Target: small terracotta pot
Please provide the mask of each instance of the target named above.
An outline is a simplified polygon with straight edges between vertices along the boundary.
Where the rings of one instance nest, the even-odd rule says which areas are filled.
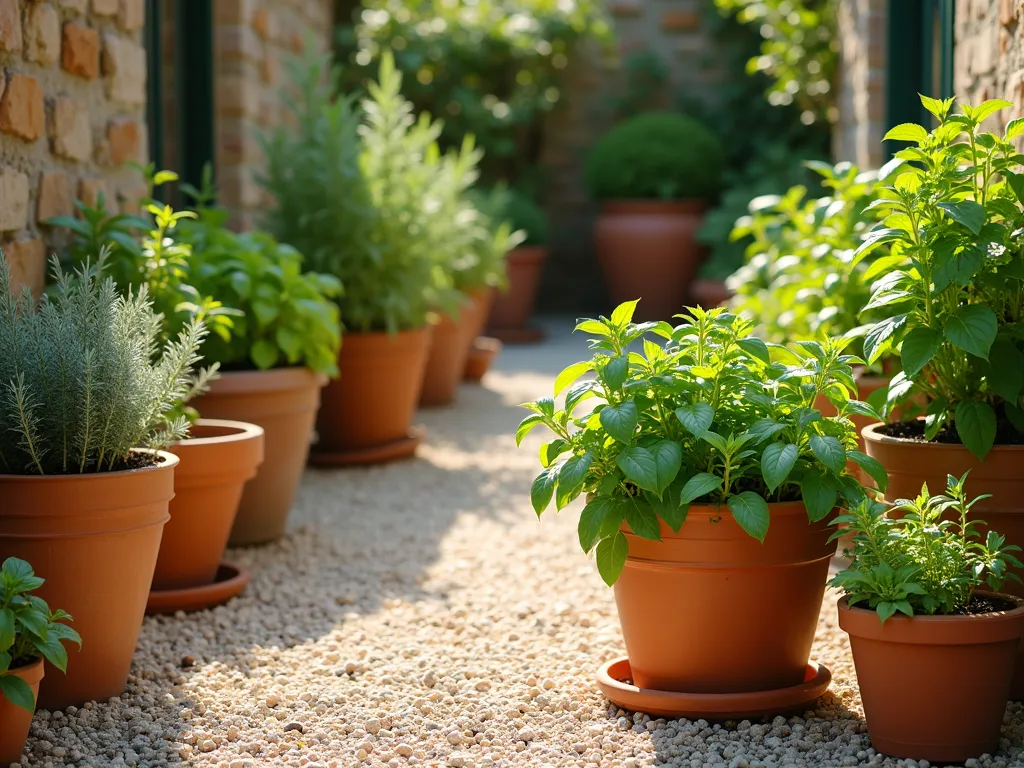
[[[175,496],[169,507],[170,519],[164,529],[152,587],[153,591],[174,590],[210,585],[215,578],[237,513],[246,481],[255,476],[257,467],[263,461],[264,431],[261,427],[243,422],[200,419],[191,429],[191,438],[174,444],[169,450],[180,458],[174,485]]]
[[[506,259],[506,268],[508,280],[507,291],[498,293],[495,297],[486,322],[487,335],[501,337],[501,331],[522,331],[526,329],[535,307],[543,265],[549,254],[545,246],[521,246],[508,253]]]
[[[327,381],[327,377],[303,367],[293,367],[261,371],[225,372],[211,384],[209,391],[191,403],[204,418],[246,422],[260,426],[265,432],[265,458],[256,476],[246,484],[230,536],[230,544],[237,546],[260,544],[276,540],[284,533],[289,513],[306,464],[316,414],[320,404],[320,391]]]
[[[37,594],[53,608],[63,609],[74,617],[74,627],[84,639],[81,651],[72,646],[66,675],[50,668],[40,688],[39,707],[54,710],[91,701],[103,702],[124,692],[147,601],[173,486],[178,457],[161,451],[158,465],[125,471],[53,476],[0,475],[0,497],[3,501],[3,512],[0,516],[0,552],[4,558],[12,556],[26,560],[46,581]]]
[[[727,507],[692,506],[678,535],[662,522],[660,542],[642,539],[623,526],[629,546],[629,556],[614,591],[633,680],[639,688],[690,693],[740,693],[798,686],[804,680],[835,542],[828,542],[830,530],[827,520],[809,524],[803,503],[770,504],[771,522],[763,545],[743,531]]]
[[[1018,605],[1011,610],[967,616],[894,616],[883,624],[874,611],[848,606],[846,597],[839,602],[839,625],[849,636],[869,734],[874,749],[893,757],[958,763],[997,751],[1011,678],[1024,629],[1024,602],[1007,595],[1000,596]]]
[[[465,381],[479,383],[487,372],[502,348],[502,342],[491,337],[481,336],[475,339],[470,349],[463,377]]]
[[[496,288],[485,286],[471,290],[467,292],[475,304],[471,308],[462,310],[465,314],[465,337],[467,341],[467,349],[471,348],[475,339],[482,335],[495,300]]]
[[[722,306],[732,298],[733,292],[727,288],[724,281],[699,278],[692,283],[690,290],[691,301],[705,309],[709,309]]]
[[[466,296],[457,318],[449,315],[442,316],[434,328],[424,376],[423,387],[420,398],[420,405],[428,407],[449,405],[453,402],[464,373],[471,346],[483,323],[482,290]]]
[[[898,499],[915,499],[925,481],[933,494],[945,491],[948,474],[958,478],[969,470],[968,489],[974,489],[971,495],[991,494],[991,498],[980,501],[970,509],[972,516],[985,521],[988,526],[1006,537],[1007,543],[1024,547],[1024,446],[995,446],[982,463],[962,445],[933,443],[890,437],[879,430],[882,425],[876,424],[862,430],[867,454],[880,461],[888,473],[888,486],[883,499],[892,504]],[[1024,700],[1024,645],[1023,643],[1010,694],[1011,700]],[[1024,585],[1007,580],[1002,588],[1019,597],[1024,597]],[[1024,578],[1024,569],[1014,569],[1019,577]],[[985,530],[979,529],[984,537]]]
[[[700,259],[700,252],[695,237],[708,204],[702,201],[639,201],[616,201],[604,203],[595,225],[595,239],[598,259],[614,306],[640,297],[635,314],[635,320],[670,320],[674,315],[683,311]]]
[[[0,768],[7,768],[11,763],[20,762],[34,713],[23,709],[10,702],[0,692]],[[34,696],[38,698],[39,686],[44,674],[44,662],[40,659],[29,665],[10,670],[9,674],[20,678],[30,686]]]
[[[429,326],[392,335],[385,333],[347,333],[339,357],[340,378],[327,385],[317,423],[318,440],[317,452],[343,452],[374,448],[407,439],[422,387],[432,330]]]

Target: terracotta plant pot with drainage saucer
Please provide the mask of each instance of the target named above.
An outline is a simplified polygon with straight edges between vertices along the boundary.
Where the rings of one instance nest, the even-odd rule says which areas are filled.
[[[874,749],[893,757],[936,762],[960,762],[997,752],[1011,678],[1024,629],[1024,601],[1014,597],[994,595],[1005,600],[1006,610],[972,615],[893,617],[882,623],[875,611],[849,606],[846,597],[839,602],[839,625],[849,636],[869,734]]]
[[[453,402],[464,373],[470,349],[482,323],[481,290],[465,298],[457,317],[445,314],[434,327],[429,354],[427,359],[419,405],[426,407],[446,406]]]
[[[283,533],[306,463],[322,389],[328,377],[303,367],[290,367],[260,371],[222,372],[219,378],[211,383],[209,391],[191,403],[204,418],[252,423],[264,429],[264,459],[255,477],[246,484],[228,543],[234,546],[262,544],[278,539]]]
[[[507,289],[495,296],[486,323],[486,334],[507,343],[534,343],[543,339],[544,331],[529,325],[536,303],[543,265],[549,255],[545,246],[521,246],[509,252],[506,257]]]
[[[880,461],[887,471],[889,480],[884,499],[890,504],[901,498],[916,498],[925,481],[934,494],[945,488],[948,474],[958,478],[969,470],[969,483],[992,497],[977,501],[970,513],[1004,536],[1008,544],[1024,547],[1024,445],[996,445],[987,455],[984,462],[980,461],[962,445],[893,437],[886,434],[883,425],[875,423],[862,431],[867,454]],[[1016,701],[1024,700],[1024,643],[1023,641],[1010,691],[1010,699]],[[1024,599],[1024,584],[1007,580],[1003,587],[1006,592]],[[1024,569],[1014,569],[1019,577],[1024,578]],[[984,537],[986,527],[978,530]]]
[[[190,612],[204,610],[221,605],[242,593],[251,580],[251,574],[245,569],[231,563],[221,563],[214,576],[208,584],[194,588],[173,589],[151,592],[147,604],[146,611],[147,615],[173,614],[179,611]]]
[[[831,557],[836,549],[827,520],[809,524],[803,502],[770,504],[771,523],[763,545],[743,531],[727,507],[691,506],[679,534],[661,522],[661,542],[643,539],[623,525],[630,552],[614,590],[633,683],[638,689],[685,694],[735,695],[729,706],[771,714],[778,691],[804,685]]]
[[[69,475],[0,475],[0,553],[26,560],[46,579],[37,594],[51,606],[59,606],[74,617],[74,627],[84,639],[81,650],[71,649],[66,675],[50,670],[40,685],[39,708],[57,710],[91,701],[103,702],[124,692],[152,581],[164,525],[168,519],[168,506],[172,497],[177,456],[160,452],[154,465],[128,470]]]
[[[428,327],[392,334],[384,333],[346,333],[339,357],[340,376],[326,387],[317,423],[318,440],[310,458],[311,464],[328,466],[383,462],[412,456],[421,439],[410,427],[420,397],[433,328]]]
[[[33,718],[33,713],[13,704],[0,692],[0,768],[6,768],[11,764],[20,762]],[[44,662],[40,659],[31,664],[10,670],[9,674],[21,679],[30,686],[34,697],[38,698],[39,685],[44,675]]]
[[[170,505],[170,521],[165,526],[151,592],[188,591],[209,587],[215,581],[242,496],[245,483],[255,475],[264,455],[264,429],[253,424],[224,420],[200,419],[190,430],[191,437],[172,445],[169,450],[181,459],[175,474],[175,496]]]

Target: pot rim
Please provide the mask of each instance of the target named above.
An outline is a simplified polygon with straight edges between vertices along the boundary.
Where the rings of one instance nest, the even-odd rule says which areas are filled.
[[[31,663],[17,667],[10,668],[7,673],[22,679],[30,685],[36,684],[44,677],[45,671],[45,662],[44,658],[40,657],[33,660]]]
[[[808,527],[815,525],[807,519],[807,511],[803,501],[791,501],[787,502],[772,502],[768,503],[770,519],[774,518],[796,516],[802,517]],[[691,504],[688,509],[688,514],[705,514],[717,516],[734,516],[727,504],[716,505],[712,504]],[[661,528],[661,540],[670,539],[688,540],[694,538],[687,534],[687,521],[683,522],[678,532],[673,531],[659,516],[658,520]],[[640,537],[634,533],[625,519],[619,529],[628,536]],[[834,514],[838,507],[834,507],[824,519]],[[660,543],[655,541],[646,540],[653,544]],[[743,531],[743,536],[750,535]]]
[[[879,422],[875,422],[864,427],[861,431],[861,437],[867,441],[892,445],[908,446],[912,445],[933,450],[937,450],[967,452],[968,450],[963,444],[955,443],[938,443],[891,436],[881,433],[878,429],[889,425]],[[1024,445],[995,444],[990,451],[1024,452]],[[920,422],[924,417],[917,417]]]
[[[605,215],[654,214],[697,214],[705,212],[709,206],[706,200],[698,198],[683,198],[670,200],[650,199],[611,198],[601,201],[601,213]]]
[[[208,392],[203,395],[245,394],[275,391],[305,389],[310,386],[310,378],[318,388],[325,386],[328,380],[327,374],[316,372],[305,366],[286,366],[264,370],[220,371],[218,378],[211,382]],[[196,399],[201,401],[201,397]]]
[[[44,475],[30,474],[12,474],[0,473],[0,481],[5,483],[46,481],[51,482],[70,482],[97,479],[115,478],[136,475],[157,470],[174,469],[180,462],[178,455],[162,450],[156,452],[151,449],[135,448],[132,452],[154,453],[161,459],[161,463],[148,466],[124,470],[66,474],[48,474]]]
[[[172,446],[193,446],[198,447],[240,442],[257,439],[264,437],[264,428],[258,425],[235,420],[209,419],[199,418],[194,426],[204,426],[213,428],[233,430],[228,434],[206,437],[190,437],[173,443]]]
[[[548,244],[541,245],[520,245],[509,251],[506,255],[506,262],[513,257],[516,261],[538,261],[542,260],[547,256]]]

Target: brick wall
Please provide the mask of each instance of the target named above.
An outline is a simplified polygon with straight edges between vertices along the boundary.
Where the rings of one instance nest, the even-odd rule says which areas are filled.
[[[836,161],[851,161],[863,168],[876,168],[884,162],[881,140],[884,134],[887,32],[887,0],[841,0],[837,21],[840,41],[840,66],[836,93],[839,116],[833,135],[833,153]]]
[[[144,0],[66,0],[46,2],[31,0],[0,0],[0,242],[18,284],[29,284],[37,293],[43,286],[47,254],[56,234],[44,221],[50,217],[73,212],[73,200],[78,197],[92,203],[101,190],[113,208],[119,200],[136,200],[139,195],[139,174],[118,164],[145,157],[145,134],[143,127],[146,63],[140,42],[144,18]]]
[[[958,96],[969,103],[976,104],[990,98],[1003,98],[1018,105],[1011,115],[1006,109],[986,121],[986,128],[1001,131],[1007,120],[1024,115],[1024,10],[1022,0],[958,0],[955,15],[954,87]]]
[[[258,131],[288,118],[280,95],[288,83],[284,63],[288,56],[301,52],[308,37],[325,51],[329,47],[333,33],[333,3],[329,0],[218,0],[214,3],[215,109],[215,162],[220,203],[232,211],[231,225],[242,228],[256,226],[266,201],[263,190],[254,182],[254,170],[261,168],[263,158],[256,136]]]

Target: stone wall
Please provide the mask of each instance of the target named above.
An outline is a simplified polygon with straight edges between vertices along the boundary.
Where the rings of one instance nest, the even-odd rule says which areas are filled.
[[[838,25],[840,45],[840,65],[837,86],[837,101],[839,116],[833,135],[833,154],[836,161],[851,161],[863,168],[877,168],[882,164],[884,151],[880,143],[885,130],[886,94],[887,0],[841,0],[838,16]]]
[[[58,235],[44,222],[52,216],[72,213],[74,198],[93,203],[102,191],[110,207],[139,198],[139,175],[121,163],[146,157],[144,121],[146,62],[141,42],[145,0],[0,0],[0,242],[18,284],[28,284],[38,293],[43,286],[48,247]]]
[[[333,31],[333,9],[331,0],[214,0],[215,110],[215,163],[220,203],[232,211],[231,225],[242,228],[256,226],[267,200],[254,178],[264,161],[257,137],[259,131],[288,118],[281,95],[288,84],[285,63],[288,57],[302,51],[307,38],[325,51],[329,48]]]
[[[1004,110],[992,116],[986,123],[986,128],[1000,131],[1008,120],[1024,115],[1024,6],[1023,0],[958,0],[955,15],[954,87],[957,95],[968,103],[975,104],[991,98],[1003,98],[1016,104],[1016,110]]]

